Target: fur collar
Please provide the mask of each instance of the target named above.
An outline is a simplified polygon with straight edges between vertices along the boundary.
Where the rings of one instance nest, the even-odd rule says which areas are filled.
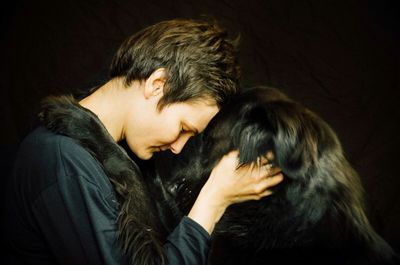
[[[118,229],[119,239],[124,252],[132,264],[162,264],[164,260],[163,247],[163,243],[158,232],[157,219],[150,197],[142,178],[141,173],[138,167],[130,158],[124,149],[115,142],[104,126],[95,114],[89,110],[83,107],[71,96],[53,96],[45,99],[42,103],[41,110],[39,114],[39,120],[46,128],[55,133],[65,135],[74,139],[94,156],[99,161],[114,187],[119,203]]]

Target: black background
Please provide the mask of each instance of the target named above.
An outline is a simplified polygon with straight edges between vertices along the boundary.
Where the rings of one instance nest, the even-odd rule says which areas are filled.
[[[30,130],[39,100],[50,94],[58,94],[89,86],[107,79],[107,70],[112,56],[122,41],[136,31],[159,21],[178,17],[197,18],[204,16],[215,18],[234,35],[241,34],[240,61],[243,71],[242,86],[265,85],[275,86],[318,113],[336,130],[349,160],[359,173],[365,190],[368,214],[375,229],[399,252],[400,246],[399,150],[400,146],[399,128],[400,82],[399,60],[400,54],[400,29],[397,24],[400,13],[396,1],[328,0],[296,0],[220,1],[216,0],[136,1],[56,1],[36,0],[32,1],[17,1],[1,6],[0,109],[1,135],[0,139],[2,175],[1,189],[4,193],[13,155],[20,140]]]

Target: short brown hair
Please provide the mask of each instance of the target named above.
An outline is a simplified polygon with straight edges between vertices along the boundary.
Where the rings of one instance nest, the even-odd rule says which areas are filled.
[[[170,103],[201,99],[212,99],[220,108],[238,89],[238,83],[240,71],[237,61],[237,40],[228,39],[227,32],[215,23],[183,19],[164,21],[146,28],[128,38],[121,46],[113,59],[110,70],[110,78],[123,77],[127,87],[133,80],[146,80],[157,68],[165,68],[167,72],[167,78],[163,96],[158,105],[159,110]]]

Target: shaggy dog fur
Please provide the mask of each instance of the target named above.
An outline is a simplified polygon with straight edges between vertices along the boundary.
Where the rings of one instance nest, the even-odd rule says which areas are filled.
[[[158,209],[166,234],[175,226],[183,214],[187,214],[211,171],[224,154],[232,150],[238,149],[240,154],[240,164],[255,163],[259,157],[265,156],[268,150],[272,150],[275,156],[273,163],[283,170],[285,177],[284,181],[274,189],[274,194],[259,201],[251,201],[230,206],[214,230],[210,264],[394,264],[395,256],[391,248],[372,228],[364,211],[362,189],[359,177],[344,156],[342,148],[337,137],[329,125],[315,114],[287,97],[276,89],[268,88],[257,88],[243,93],[220,111],[212,121],[203,135],[193,139],[178,157],[164,152],[155,156],[155,165],[145,165],[149,189],[158,203]]]

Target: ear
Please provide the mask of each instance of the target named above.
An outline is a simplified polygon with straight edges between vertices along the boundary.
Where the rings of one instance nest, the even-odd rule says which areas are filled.
[[[145,82],[144,95],[146,99],[147,99],[154,96],[161,97],[163,94],[164,87],[166,80],[167,73],[165,68],[158,68],[153,72]]]
[[[234,146],[239,149],[240,157],[240,163],[246,164],[247,163],[255,162],[257,158],[264,155],[269,151],[273,151],[274,146],[272,141],[274,134],[273,125],[271,119],[267,113],[265,107],[261,105],[253,105],[245,110],[242,117],[236,122],[231,133]]]

